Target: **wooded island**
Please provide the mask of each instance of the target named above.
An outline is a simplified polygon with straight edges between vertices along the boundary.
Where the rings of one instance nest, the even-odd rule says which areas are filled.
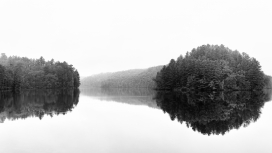
[[[46,61],[42,56],[38,59],[30,59],[26,57],[22,57],[14,56],[7,57],[6,54],[2,53],[0,59],[0,90],[10,90],[17,91],[21,89],[47,89],[74,88],[78,88],[80,84],[80,77],[78,72],[73,66],[65,62],[55,62],[54,60]]]
[[[204,45],[192,50],[191,52],[187,52],[185,56],[181,56],[176,60],[172,59],[169,64],[164,66],[161,71],[158,72],[154,80],[156,83],[156,89],[163,90],[199,90],[203,91],[226,90],[260,90],[264,88],[268,84],[271,77],[264,75],[261,69],[260,63],[256,59],[251,57],[245,53],[240,54],[237,50],[233,51],[226,47],[222,45]]]

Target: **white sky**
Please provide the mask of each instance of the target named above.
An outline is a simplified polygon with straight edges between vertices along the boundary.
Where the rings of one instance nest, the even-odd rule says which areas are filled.
[[[184,54],[194,48],[204,44],[223,44],[231,49],[246,53],[260,61],[265,73],[272,75],[270,52],[272,48],[272,0],[239,0],[138,0],[49,0],[0,0],[0,52],[5,52],[8,56],[13,55],[24,56],[32,58],[38,58],[42,56],[47,60],[53,59],[61,61],[66,61],[76,67],[81,75],[84,76],[104,72],[148,67],[166,64],[173,58],[176,59],[180,54]]]

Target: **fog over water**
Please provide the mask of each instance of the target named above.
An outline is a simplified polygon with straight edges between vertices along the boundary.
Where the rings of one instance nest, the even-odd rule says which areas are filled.
[[[88,153],[92,152],[107,153],[165,153],[196,152],[211,153],[254,153],[258,152],[271,153],[272,149],[271,141],[272,137],[272,113],[271,90],[248,92],[244,91],[230,92],[194,92],[190,93],[174,92],[158,92],[144,88],[131,89],[127,88],[119,89],[94,88],[77,90],[26,90],[14,93],[7,91],[0,94],[0,152],[11,153],[17,152],[62,153]],[[199,46],[208,44],[215,45],[223,45],[234,51],[244,52],[258,60],[264,73],[272,76],[271,62],[272,10],[272,0],[257,1],[253,0],[196,0],[192,1],[142,0],[133,1],[123,0],[48,0],[44,1],[30,0],[0,0],[0,53],[4,53],[8,56],[18,56],[39,59],[42,55],[45,60],[65,61],[78,70],[81,78],[96,74],[128,70],[141,69],[165,65],[172,59],[176,59]],[[62,85],[68,82],[66,78],[70,74],[70,84],[78,83],[71,73],[58,73],[59,77],[54,81],[62,79]],[[24,72],[32,75],[41,87],[50,83],[36,77],[35,73]],[[139,81],[153,73],[149,71],[148,75],[140,75],[133,81],[141,85]],[[43,74],[42,62],[39,69],[33,69],[28,65],[24,66]],[[121,83],[127,83],[131,78],[126,80],[122,77],[116,76]],[[12,69],[8,69],[7,74],[19,74]],[[33,87],[37,87],[36,81],[28,81]],[[21,83],[19,79],[16,83],[10,82],[11,87]],[[107,83],[114,86],[115,80]],[[240,82],[233,79],[234,85]],[[6,63],[10,67],[14,67],[10,63]],[[9,82],[3,79],[1,83]],[[4,76],[11,79],[16,77]],[[146,85],[148,82],[141,82]]]

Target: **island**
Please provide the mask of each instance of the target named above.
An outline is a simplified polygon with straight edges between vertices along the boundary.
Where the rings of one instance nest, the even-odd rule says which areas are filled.
[[[154,80],[156,83],[156,89],[159,90],[186,91],[223,91],[227,90],[236,91],[246,91],[261,90],[264,88],[271,88],[271,77],[265,75],[261,69],[260,63],[254,58],[245,53],[241,53],[236,50],[232,50],[228,48],[223,45],[202,45],[202,46],[195,48],[190,52],[187,52],[185,56],[179,56],[176,60],[172,59],[169,64],[164,66],[157,74]]]
[[[22,89],[59,89],[78,88],[80,85],[80,77],[78,71],[71,65],[66,62],[62,62],[56,61],[55,63],[54,59],[47,61],[42,57],[38,59],[31,59],[26,57],[22,57],[14,56],[7,57],[5,53],[2,53],[0,59],[0,91],[6,90],[19,91]]]

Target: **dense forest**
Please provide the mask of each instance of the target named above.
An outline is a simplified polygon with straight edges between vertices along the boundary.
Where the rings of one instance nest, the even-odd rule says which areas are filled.
[[[265,76],[261,69],[259,62],[245,53],[240,54],[237,50],[233,51],[226,47],[222,45],[204,45],[192,50],[191,52],[187,52],[185,56],[179,56],[176,60],[172,59],[168,65],[164,66],[160,72],[158,72],[154,80],[156,83],[156,88],[166,90],[203,90],[207,91],[216,90],[260,90],[264,88],[264,86],[269,84],[269,76]],[[271,83],[270,86],[265,86],[268,88],[271,88]]]
[[[185,93],[179,92],[164,92],[158,91],[155,98],[158,106],[166,113],[168,113],[171,119],[179,121],[181,124],[186,123],[187,127],[191,127],[194,131],[198,131],[204,134],[210,135],[211,134],[224,134],[229,131],[233,129],[238,129],[243,126],[248,126],[249,124],[258,120],[261,114],[261,109],[264,105],[265,102],[270,101],[271,96],[271,92],[266,93],[262,91],[250,92],[251,91],[221,92],[189,92]]]
[[[153,88],[155,87],[155,83],[152,79],[156,76],[157,72],[161,70],[162,66],[155,66],[157,67],[153,67],[146,69],[140,69],[123,71],[111,73],[107,73],[95,75],[85,78],[81,80],[81,87],[85,88],[92,87],[113,88]]]
[[[55,62],[54,60],[46,61],[42,56],[38,59],[30,59],[26,57],[21,57],[13,56],[7,57],[6,54],[2,53],[0,59],[0,90],[10,90],[17,91],[21,89],[43,89],[64,88],[79,87],[80,83],[80,79],[78,71],[71,65],[65,62]]]

